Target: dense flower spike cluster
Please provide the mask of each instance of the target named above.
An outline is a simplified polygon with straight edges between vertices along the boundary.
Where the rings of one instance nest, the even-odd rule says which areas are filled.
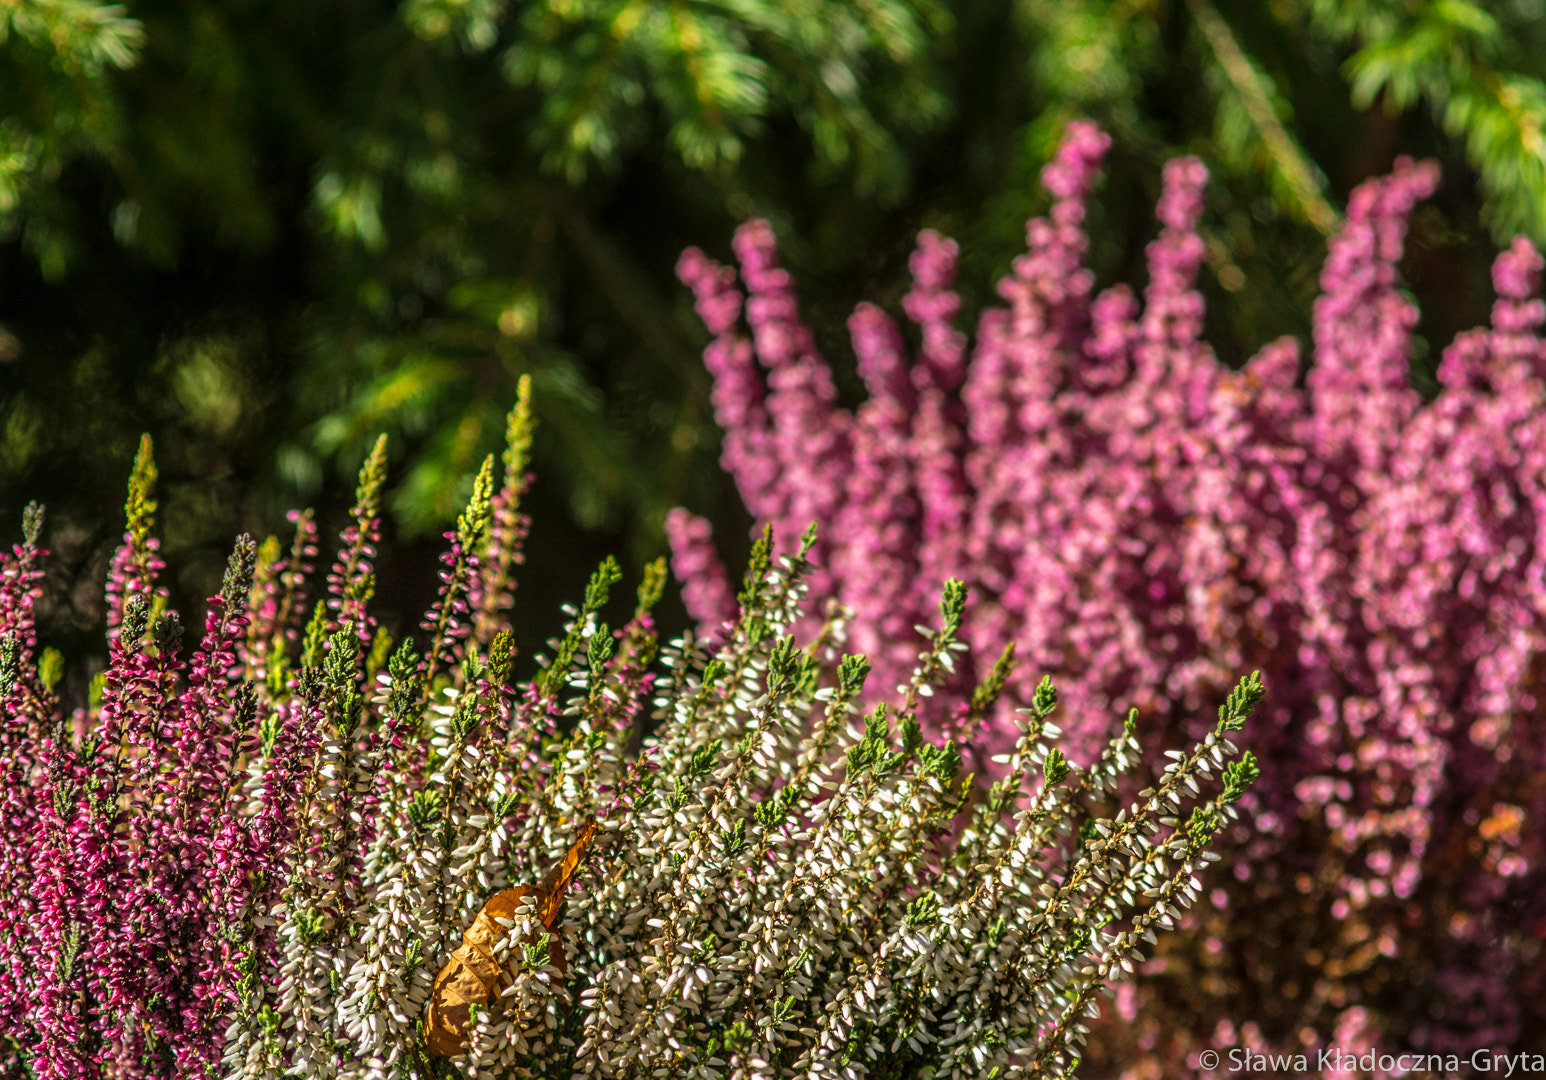
[[[648,568],[631,619],[615,633],[600,618],[621,572],[607,559],[532,682],[513,682],[510,636],[498,628],[525,524],[519,510],[530,422],[522,392],[498,493],[490,459],[450,540],[438,602],[423,623],[427,652],[393,646],[368,615],[385,443],[365,462],[352,521],[308,620],[305,577],[317,554],[311,515],[299,515],[290,551],[241,539],[196,650],[184,660],[177,617],[154,604],[152,468],[147,442],[131,483],[130,526],[115,572],[133,566],[99,697],[66,719],[53,692],[59,663],[40,659],[33,622],[41,516],[33,510],[0,578],[0,766],[4,771],[0,885],[0,1073],[11,1080],[126,1077],[239,1078],[656,1077],[950,1077],[1067,1075],[1097,1004],[1198,897],[1213,836],[1235,819],[1258,766],[1230,740],[1265,693],[1257,675],[1239,681],[1207,734],[1171,759],[1113,818],[1118,781],[1139,759],[1134,710],[1095,763],[1081,769],[1054,746],[1056,690],[1039,683],[990,797],[974,805],[958,745],[925,738],[918,707],[956,671],[967,590],[949,581],[932,631],[894,699],[860,716],[869,663],[843,651],[848,613],[833,609],[814,641],[796,645],[815,532],[782,557],[762,538],[713,658],[690,636],[661,648],[649,613],[666,585],[665,559]],[[489,898],[556,865],[577,834],[569,899],[539,894],[480,922],[478,955],[458,944]],[[485,971],[486,996],[445,998],[435,975],[453,954]],[[1009,656],[960,710],[969,723],[993,707],[1009,669]],[[645,708],[657,723],[637,754],[627,749]]]
[[[968,670],[981,679],[1003,641],[1013,639],[1025,663],[990,722],[989,742],[1014,740],[1013,706],[1031,700],[1030,670],[1054,673],[1080,717],[1133,705],[1170,716],[1174,731],[1240,667],[1260,667],[1272,683],[1272,777],[1257,796],[1266,824],[1202,935],[1208,948],[1156,960],[1178,983],[1138,1027],[1155,1056],[1139,1073],[1186,1071],[1188,1049],[1242,1044],[1469,1047],[1545,1031],[1546,727],[1539,723],[1546,645],[1546,380],[1540,255],[1522,239],[1496,261],[1494,326],[1463,335],[1444,352],[1439,400],[1425,408],[1407,380],[1417,312],[1396,284],[1407,214],[1436,184],[1435,167],[1406,161],[1355,191],[1325,267],[1306,389],[1294,340],[1274,341],[1237,373],[1220,366],[1200,338],[1204,303],[1192,285],[1205,250],[1196,230],[1207,171],[1191,158],[1167,166],[1143,305],[1120,284],[1095,296],[1081,223],[1108,140],[1090,124],[1073,124],[1044,176],[1054,207],[1027,227],[1028,250],[998,287],[1008,305],[983,312],[970,365],[952,324],[955,244],[923,232],[904,309],[922,338],[914,363],[889,316],[864,304],[849,323],[869,398],[852,416],[834,407],[762,222],[746,225],[735,240],[749,297],[743,333],[736,274],[692,249],[678,265],[714,338],[706,355],[725,438],[723,459],[752,509],[787,537],[813,508],[836,506],[827,591],[861,616],[880,687],[905,679],[911,634],[948,569],[971,586]],[[703,575],[708,535],[684,514],[671,531],[679,565],[694,575],[685,599],[706,632],[725,617]],[[1070,754],[1086,760],[1101,732],[1073,729]]]

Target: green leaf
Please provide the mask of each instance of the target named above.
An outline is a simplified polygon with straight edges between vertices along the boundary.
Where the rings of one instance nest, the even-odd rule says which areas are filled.
[[[1070,770],[1070,765],[1062,753],[1054,748],[1049,750],[1043,764],[1043,774],[1048,786],[1054,786],[1061,782],[1068,774]]]

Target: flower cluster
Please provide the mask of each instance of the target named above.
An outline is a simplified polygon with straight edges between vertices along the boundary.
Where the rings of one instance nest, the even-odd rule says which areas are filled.
[[[647,569],[631,618],[615,632],[601,618],[621,572],[604,561],[531,681],[514,680],[511,638],[499,625],[525,525],[519,509],[530,420],[521,394],[499,491],[487,461],[449,543],[438,601],[423,623],[425,649],[393,644],[368,614],[385,444],[366,461],[351,522],[320,596],[306,595],[318,544],[310,514],[297,515],[292,545],[240,539],[195,651],[184,658],[178,618],[155,601],[150,445],[135,467],[110,663],[91,702],[66,719],[54,694],[58,663],[40,659],[33,622],[41,517],[32,511],[0,578],[0,757],[5,805],[0,850],[0,1071],[7,1077],[443,1078],[448,1077],[1059,1077],[1073,1068],[1099,993],[1111,991],[1199,896],[1213,836],[1236,819],[1258,764],[1230,741],[1265,693],[1257,675],[1239,681],[1206,734],[1139,786],[1136,709],[1086,768],[1057,748],[1052,681],[1037,684],[992,790],[979,800],[957,744],[926,736],[918,711],[958,670],[967,589],[953,580],[897,694],[863,711],[869,662],[843,652],[851,613],[831,606],[812,639],[799,641],[816,533],[781,555],[768,535],[756,544],[734,609],[711,655],[691,634],[662,647],[649,612],[666,587],[665,559]],[[960,710],[968,726],[994,707],[1013,666],[1009,650]]]
[[[1273,341],[1237,373],[1218,364],[1201,338],[1204,303],[1193,282],[1206,250],[1197,230],[1207,172],[1194,158],[1167,166],[1143,304],[1122,284],[1095,294],[1082,225],[1108,139],[1089,123],[1073,123],[1044,177],[1053,209],[1027,226],[1028,249],[998,286],[1006,305],[983,311],[969,365],[963,337],[953,328],[956,245],[929,231],[921,234],[904,307],[920,345],[910,362],[903,334],[883,311],[861,304],[849,326],[869,398],[851,414],[833,405],[828,376],[801,326],[766,223],[750,222],[735,236],[747,300],[733,271],[690,249],[677,267],[713,337],[706,356],[725,440],[722,459],[752,510],[787,540],[813,508],[834,508],[828,576],[815,590],[859,614],[855,636],[885,691],[905,679],[917,624],[948,569],[971,587],[965,671],[980,680],[1008,638],[1026,662],[989,720],[986,744],[1001,750],[1019,736],[1012,710],[1035,693],[1029,671],[1052,672],[1081,718],[1132,705],[1166,716],[1171,734],[1185,734],[1194,709],[1242,667],[1259,667],[1277,689],[1270,714],[1271,782],[1254,795],[1264,823],[1191,948],[1154,961],[1175,989],[1152,999],[1137,1030],[1153,1057],[1142,1073],[1183,1071],[1189,1047],[1399,1043],[1448,1050],[1545,1030],[1546,730],[1537,721],[1546,657],[1546,310],[1537,298],[1542,258],[1523,238],[1497,259],[1493,327],[1460,336],[1443,354],[1440,398],[1426,408],[1407,380],[1417,312],[1397,284],[1407,214],[1436,185],[1436,168],[1407,161],[1355,191],[1325,266],[1306,383],[1295,340]],[[705,633],[722,626],[724,588],[704,579],[713,556],[705,526],[679,511],[669,530],[677,563],[694,576],[684,599]],[[1098,726],[1071,729],[1069,754],[1087,760],[1102,736]],[[958,716],[941,707],[923,714],[930,730],[950,730]],[[1119,1002],[1131,1019],[1140,995]]]

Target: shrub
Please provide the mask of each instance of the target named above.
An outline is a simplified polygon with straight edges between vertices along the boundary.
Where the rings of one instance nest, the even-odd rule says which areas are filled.
[[[1121,284],[1094,296],[1082,224],[1107,139],[1079,122],[1043,174],[1054,208],[1027,226],[1028,249],[997,288],[1008,304],[982,313],[971,361],[955,320],[954,242],[922,233],[904,306],[921,339],[915,363],[892,319],[867,303],[849,321],[867,399],[852,413],[838,408],[829,371],[814,349],[766,222],[749,222],[734,237],[745,296],[733,271],[690,249],[677,267],[713,337],[705,356],[725,437],[723,459],[752,511],[785,544],[812,515],[835,522],[816,558],[831,570],[813,589],[856,612],[854,639],[886,691],[905,677],[919,619],[948,570],[969,585],[964,684],[986,677],[1001,641],[1013,637],[1026,661],[989,717],[989,747],[1015,740],[1014,708],[1032,699],[1031,670],[1053,673],[1081,721],[1131,704],[1161,714],[1170,737],[1187,734],[1191,712],[1242,667],[1260,667],[1271,685],[1270,782],[1252,796],[1263,823],[1191,945],[1153,962],[1165,975],[1137,1027],[1146,1062],[1112,1034],[1113,1066],[1176,1074],[1205,1046],[1401,1045],[1442,1050],[1507,1043],[1546,1028],[1540,942],[1546,935],[1545,730],[1538,720],[1546,646],[1546,425],[1540,255],[1522,238],[1496,260],[1494,327],[1462,335],[1444,352],[1439,399],[1426,407],[1407,381],[1417,311],[1397,287],[1406,215],[1437,181],[1435,167],[1407,161],[1353,192],[1342,231],[1332,241],[1314,314],[1314,362],[1302,383],[1297,342],[1273,341],[1239,371],[1224,370],[1201,339],[1204,301],[1192,285],[1206,250],[1198,231],[1207,172],[1194,158],[1168,165],[1144,306]],[[679,510],[667,524],[678,564],[693,571],[685,599],[704,632],[717,632],[728,614],[705,524]],[[1074,724],[1068,754],[1084,761],[1104,734]],[[948,729],[954,718],[945,707],[923,714],[929,730]],[[1141,997],[1124,993],[1121,1010],[1131,1019]]]
[[[1229,741],[1264,692],[1255,676],[1239,682],[1211,731],[1112,817],[1115,783],[1139,755],[1133,713],[1088,768],[1053,747],[1055,688],[1039,682],[990,798],[972,806],[957,744],[925,738],[917,708],[956,666],[966,593],[954,580],[899,697],[859,714],[869,663],[842,652],[847,617],[838,609],[808,643],[789,635],[802,609],[815,531],[780,557],[767,536],[755,546],[734,619],[711,660],[691,634],[660,649],[649,610],[665,588],[664,559],[647,568],[631,618],[616,632],[600,619],[621,572],[607,559],[531,680],[515,683],[510,636],[499,628],[525,526],[519,507],[529,426],[524,393],[512,419],[502,487],[486,461],[444,556],[439,600],[421,625],[423,648],[393,642],[369,617],[385,441],[364,465],[354,514],[320,596],[309,591],[318,542],[310,514],[297,514],[290,548],[240,538],[193,652],[158,594],[153,464],[147,439],[131,477],[127,532],[111,571],[111,658],[86,706],[62,710],[57,653],[39,652],[30,612],[38,593],[41,514],[33,509],[0,581],[5,829],[0,845],[0,1019],[10,1076],[360,1077],[497,1076],[1057,1076],[1070,1071],[1095,1000],[1197,896],[1211,838],[1232,819],[1257,765]],[[992,707],[1011,665],[1005,660],[961,709],[967,722]],[[658,725],[635,755],[626,746],[647,708]],[[557,866],[541,888],[485,903]],[[450,1038],[460,1055],[432,1057],[430,1041]],[[562,914],[563,885],[581,879]]]

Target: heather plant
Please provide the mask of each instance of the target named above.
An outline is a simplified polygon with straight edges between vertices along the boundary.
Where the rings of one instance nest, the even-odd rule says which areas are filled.
[[[1038,682],[989,799],[974,803],[958,743],[924,735],[919,706],[946,685],[964,652],[965,585],[946,582],[936,622],[895,695],[866,694],[869,661],[844,651],[849,613],[833,605],[809,641],[795,638],[811,576],[814,526],[782,554],[767,533],[754,547],[734,614],[711,655],[692,633],[661,647],[650,612],[666,585],[665,559],[647,568],[631,618],[615,632],[601,619],[621,571],[606,559],[529,681],[516,681],[510,635],[502,626],[521,553],[530,403],[523,383],[498,488],[492,458],[484,464],[444,555],[439,598],[412,639],[396,644],[370,618],[385,440],[364,463],[352,518],[321,588],[313,585],[319,541],[311,514],[297,514],[291,545],[240,538],[191,652],[157,585],[155,469],[147,439],[131,474],[127,528],[110,580],[111,656],[86,705],[62,711],[59,654],[40,649],[31,613],[38,594],[42,512],[32,509],[0,579],[0,689],[5,810],[0,848],[0,1031],[7,1077],[880,1076],[1064,1076],[1074,1068],[1094,1006],[1198,896],[1212,838],[1233,820],[1258,766],[1230,740],[1265,693],[1256,675],[1239,681],[1206,736],[1171,757],[1148,788],[1116,797],[1140,755],[1134,711],[1087,766],[1058,750],[1053,683]],[[468,931],[487,902],[513,883],[533,884],[563,858],[572,893],[529,894],[482,939]],[[1014,664],[1008,649],[980,688],[957,704],[964,726],[994,707]],[[486,966],[485,996],[451,998],[439,970],[455,957]],[[628,741],[648,712],[654,727],[634,753]]]
[[[1194,280],[1206,246],[1198,232],[1207,173],[1195,158],[1168,164],[1143,305],[1124,284],[1095,293],[1082,223],[1108,139],[1089,123],[1072,123],[1043,178],[1053,209],[1027,225],[1027,250],[997,287],[1007,305],[982,312],[972,353],[956,327],[955,244],[929,231],[919,236],[905,308],[914,345],[878,307],[861,304],[848,324],[868,400],[842,410],[764,222],[749,222],[734,237],[741,277],[693,248],[677,266],[713,338],[706,352],[728,468],[752,513],[786,545],[813,514],[835,522],[815,556],[831,572],[812,577],[813,596],[855,612],[852,640],[875,667],[870,684],[886,692],[906,678],[917,625],[948,570],[970,587],[959,688],[986,677],[1007,637],[1024,661],[986,717],[988,754],[1019,738],[1014,710],[1034,697],[1033,670],[1056,676],[1074,715],[1065,752],[1087,762],[1104,734],[1081,722],[1130,705],[1161,715],[1172,738],[1190,733],[1190,712],[1242,667],[1259,667],[1275,689],[1264,741],[1274,774],[1248,798],[1261,819],[1211,908],[1149,965],[1152,990],[1126,988],[1116,1002],[1138,1040],[1102,1039],[1106,1065],[1141,1076],[1181,1073],[1202,1048],[1402,1045],[1448,1051],[1541,1038],[1546,917],[1546,731],[1538,721],[1546,646],[1545,346],[1540,254],[1522,238],[1497,258],[1492,327],[1463,334],[1443,352],[1439,397],[1427,406],[1407,382],[1418,314],[1397,281],[1407,214],[1436,186],[1436,167],[1407,160],[1354,191],[1324,267],[1306,378],[1296,340],[1274,340],[1239,371],[1225,370],[1202,339],[1204,308]],[[721,633],[731,612],[706,523],[678,510],[667,524],[687,603],[704,633]],[[953,730],[960,719],[944,701],[919,713],[926,731]]]

